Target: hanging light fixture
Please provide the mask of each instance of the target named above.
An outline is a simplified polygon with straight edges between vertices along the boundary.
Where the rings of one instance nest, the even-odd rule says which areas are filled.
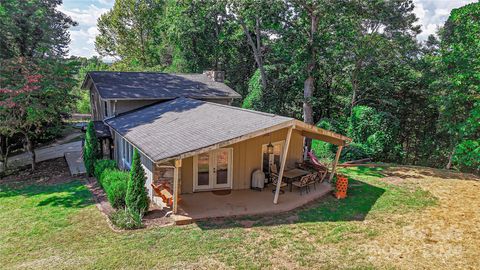
[[[271,142],[271,133],[270,136],[270,141],[268,145],[267,146],[267,153],[270,155],[274,153],[274,147],[272,143]]]

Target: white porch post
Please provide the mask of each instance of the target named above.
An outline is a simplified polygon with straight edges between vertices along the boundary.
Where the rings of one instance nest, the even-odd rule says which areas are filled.
[[[179,168],[181,168],[182,164],[182,160],[175,160],[173,186],[173,214],[177,214],[178,204],[179,184]]]
[[[288,131],[286,139],[285,146],[283,150],[282,160],[281,161],[281,165],[278,177],[278,182],[277,184],[274,198],[273,203],[276,204],[278,203],[278,199],[280,191],[280,187],[281,185],[284,172],[287,155],[291,138],[292,130],[293,130],[295,126],[291,126]]]
[[[333,164],[332,165],[332,172],[330,174],[329,178],[329,182],[331,182],[333,178],[334,174],[336,174],[336,170],[338,162],[341,152],[343,148],[343,146],[338,146],[338,151],[337,149],[335,160]]]

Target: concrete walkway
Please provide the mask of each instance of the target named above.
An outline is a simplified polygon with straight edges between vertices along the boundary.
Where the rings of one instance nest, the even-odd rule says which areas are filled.
[[[86,173],[86,168],[85,168],[83,159],[82,155],[82,151],[75,151],[73,152],[66,152],[65,154],[65,158],[72,176],[78,176],[82,175]]]
[[[62,144],[60,144],[57,142],[51,145],[45,147],[39,148],[35,150],[36,156],[36,161],[39,162],[43,161],[57,158],[64,157],[66,152],[74,152],[82,150],[82,141],[73,142]],[[27,165],[31,163],[31,156],[29,152],[27,152],[8,158],[8,167],[13,168]],[[0,167],[0,171],[3,167],[3,163]]]

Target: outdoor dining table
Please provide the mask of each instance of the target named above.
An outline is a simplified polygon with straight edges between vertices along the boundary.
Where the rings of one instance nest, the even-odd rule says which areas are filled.
[[[292,184],[294,180],[305,175],[309,174],[310,172],[308,171],[296,168],[295,169],[285,170],[283,176],[285,179],[286,177],[286,181],[290,186],[290,192],[292,192],[293,186]]]

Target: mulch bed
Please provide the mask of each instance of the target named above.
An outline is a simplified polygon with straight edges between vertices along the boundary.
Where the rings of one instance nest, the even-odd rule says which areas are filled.
[[[68,166],[64,158],[59,158],[41,162],[36,165],[36,170],[32,172],[30,168],[18,171],[10,175],[0,178],[0,184],[4,184],[8,186],[17,187],[22,187],[26,185],[53,185],[65,183],[72,181],[72,178],[69,171]]]
[[[107,219],[108,223],[112,230],[119,232],[124,231],[114,227],[112,223],[110,222],[109,217],[112,213],[116,211],[110,204],[106,194],[100,185],[95,177],[88,177],[86,185],[91,192],[96,202],[96,206],[100,211]],[[172,225],[175,223],[171,218],[165,216],[167,212],[152,205],[151,206],[149,212],[144,215],[143,222],[145,228],[154,227],[160,227]]]

